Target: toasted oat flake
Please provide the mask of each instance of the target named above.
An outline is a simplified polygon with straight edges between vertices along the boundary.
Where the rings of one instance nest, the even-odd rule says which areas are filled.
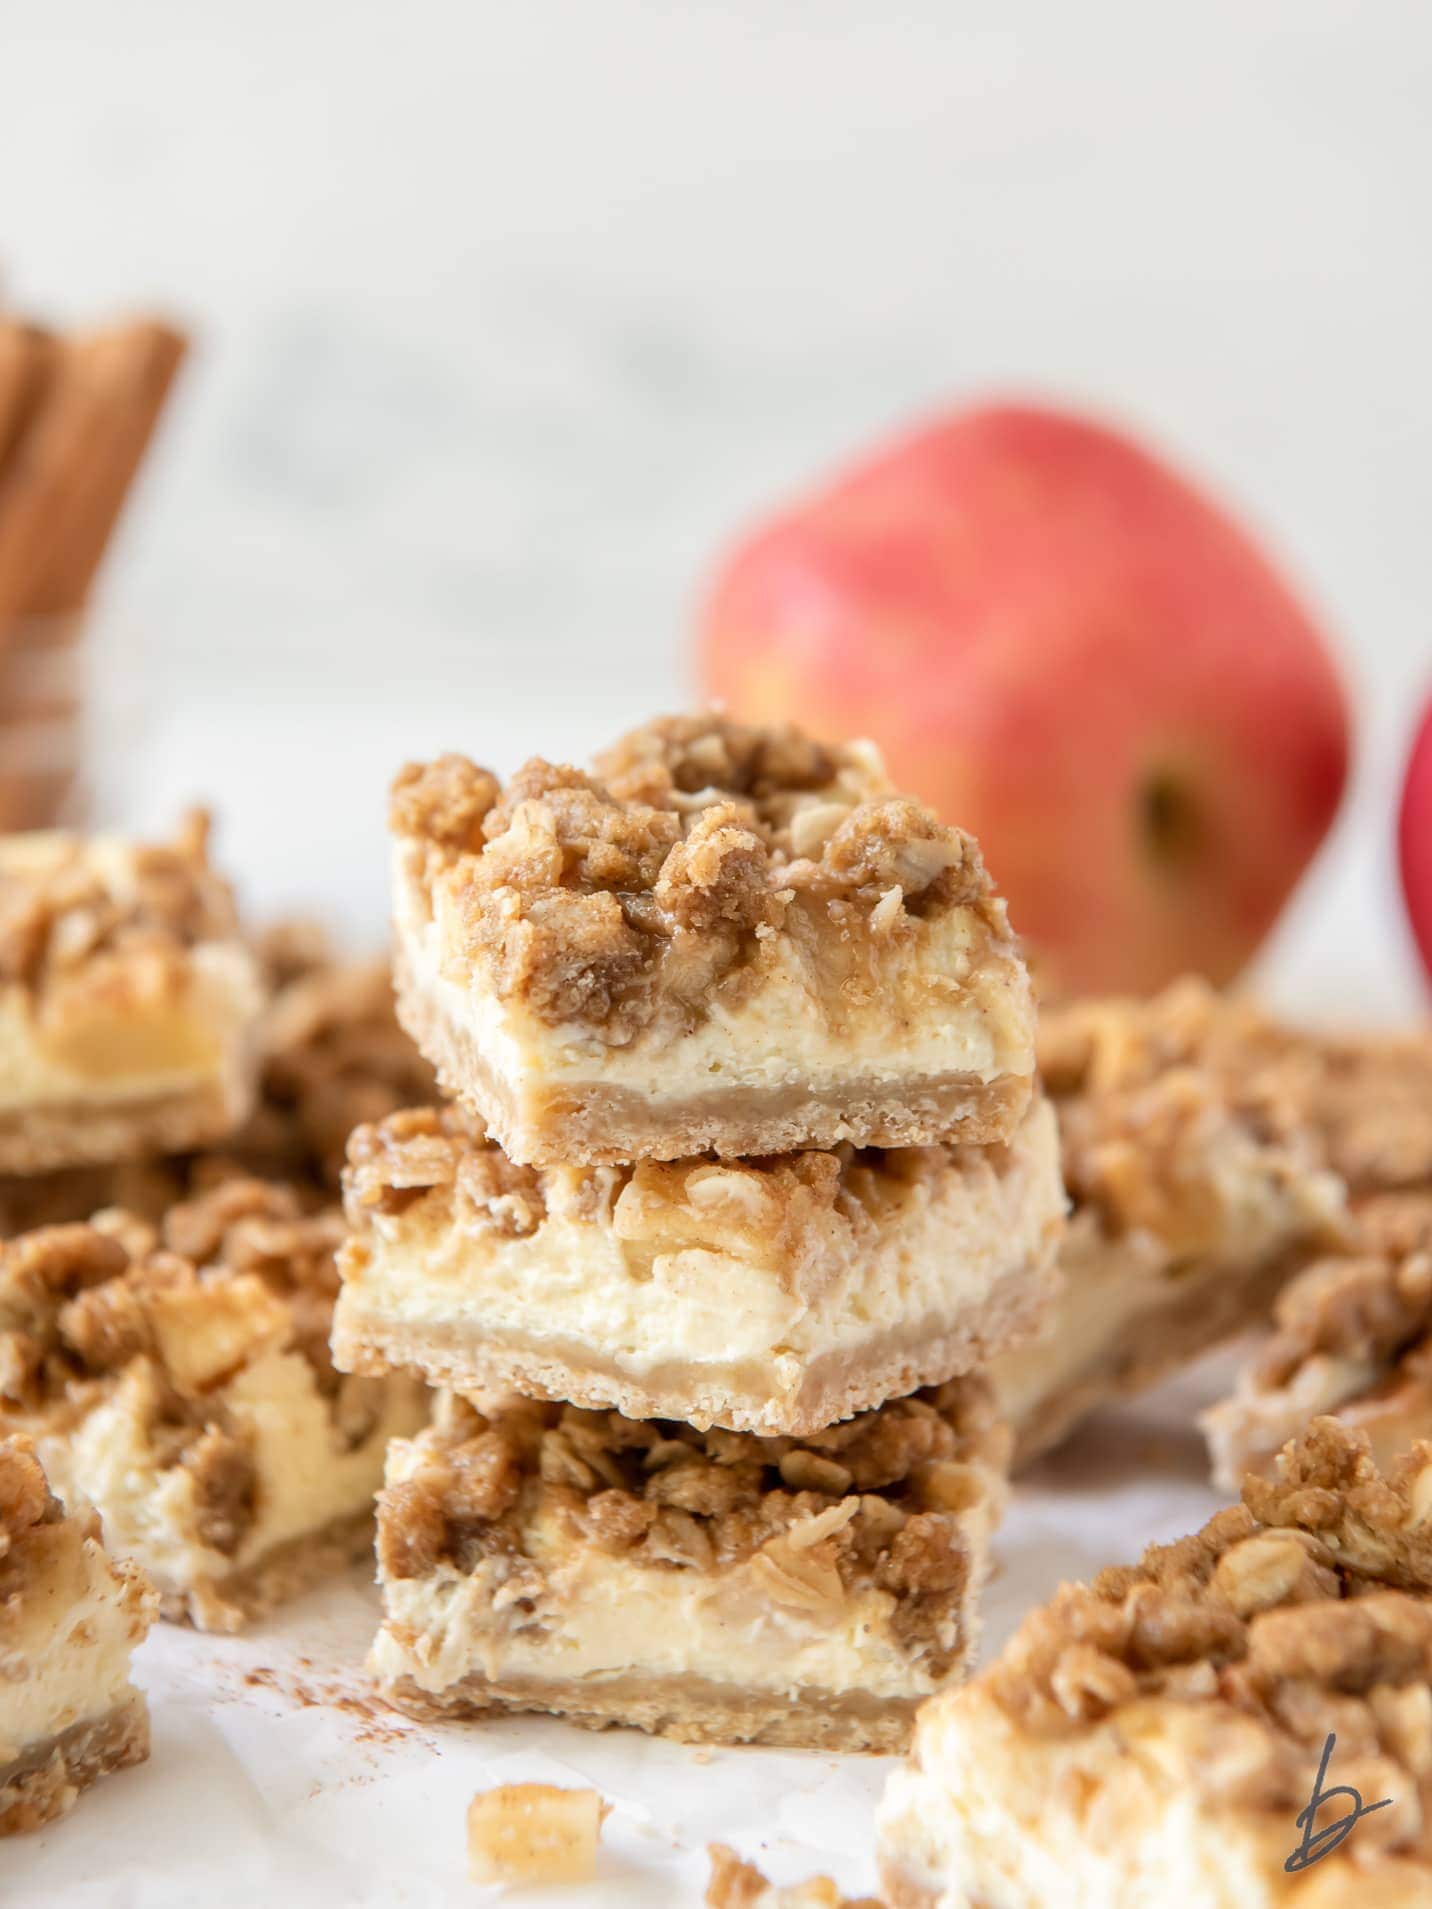
[[[467,1839],[470,1875],[474,1882],[516,1885],[571,1883],[590,1881],[594,1874],[602,1825],[611,1808],[595,1790],[566,1788],[540,1783],[504,1785],[475,1795],[467,1811]]]

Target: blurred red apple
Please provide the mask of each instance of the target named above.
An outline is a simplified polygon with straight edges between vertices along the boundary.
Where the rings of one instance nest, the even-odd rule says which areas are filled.
[[[1398,844],[1402,885],[1411,926],[1428,976],[1432,979],[1432,701],[1423,714],[1406,773],[1399,817]]]
[[[821,734],[872,736],[898,780],[979,837],[1016,922],[1063,985],[1080,990],[1151,990],[1184,970],[1229,980],[1258,946],[1334,817],[1345,782],[1349,744],[1346,700],[1319,627],[1245,532],[1177,474],[1126,438],[1080,417],[1005,405],[956,413],[898,442],[761,528],[725,564],[703,613],[701,663],[704,688],[740,718],[794,718]]]

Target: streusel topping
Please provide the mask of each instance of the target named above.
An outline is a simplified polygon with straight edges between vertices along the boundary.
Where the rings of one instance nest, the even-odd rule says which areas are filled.
[[[235,1155],[253,1168],[336,1188],[349,1134],[359,1125],[437,1097],[434,1073],[396,1021],[389,964],[384,960],[345,960],[336,956],[323,932],[303,923],[281,923],[262,937],[257,948],[273,992],[261,1033],[260,1101],[253,1117],[232,1145]]]
[[[882,1909],[877,1898],[846,1899],[828,1877],[817,1877],[795,1885],[780,1887],[770,1884],[756,1866],[741,1859],[734,1850],[722,1845],[711,1845],[707,1847],[711,1870],[705,1901],[707,1909]]]
[[[0,985],[18,986],[39,995],[91,969],[104,969],[111,958],[161,966],[199,943],[231,939],[238,932],[232,892],[208,860],[209,820],[201,811],[188,816],[173,844],[106,844],[67,834],[11,838],[0,846]]]
[[[0,1565],[10,1558],[27,1534],[39,1525],[57,1522],[63,1515],[63,1508],[51,1492],[31,1439],[22,1434],[0,1439]]]
[[[1282,1291],[1274,1309],[1274,1329],[1251,1370],[1252,1382],[1261,1389],[1284,1386],[1307,1360],[1326,1353],[1386,1368],[1432,1337],[1432,1193],[1379,1195],[1361,1204],[1355,1213],[1356,1241],[1350,1252],[1318,1260]]]
[[[1401,1798],[1403,1809],[1379,1813],[1377,1835],[1404,1842],[1432,1834],[1416,1805],[1419,1788],[1432,1783],[1432,1603],[1432,1525],[1432,1445],[1417,1446],[1388,1478],[1378,1473],[1364,1439],[1323,1418],[1283,1454],[1276,1480],[1247,1479],[1243,1504],[1218,1513],[1199,1533],[1171,1545],[1151,1547],[1137,1566],[1104,1570],[1087,1586],[1069,1586],[1025,1621],[1004,1655],[981,1682],[1019,1727],[1042,1736],[1064,1736],[1112,1716],[1133,1741],[1157,1733],[1189,1750],[1179,1778],[1244,1808],[1298,1808],[1306,1798],[1308,1770],[1329,1730],[1338,1737],[1340,1780],[1361,1785],[1363,1768],[1371,1795]]]
[[[839,1218],[855,1230],[868,1229],[915,1184],[949,1175],[968,1154],[1006,1166],[1011,1150],[1002,1143],[979,1150],[952,1147],[816,1150],[739,1160],[700,1159],[584,1168],[539,1168],[514,1164],[459,1104],[406,1110],[352,1134],[344,1185],[349,1226],[360,1232],[373,1215],[397,1215],[436,1188],[450,1189],[456,1222],[465,1229],[519,1239],[535,1232],[555,1209],[608,1226],[635,1250],[646,1244],[654,1251],[717,1241],[725,1252],[751,1255],[778,1269],[807,1255],[812,1232]]]
[[[1115,1222],[1141,1223],[1141,1211],[1175,1187],[1190,1138],[1219,1124],[1288,1177],[1329,1170],[1355,1195],[1432,1184],[1432,1038],[1339,1040],[1284,1026],[1246,1001],[1220,995],[1198,980],[1184,980],[1148,1001],[1080,1002],[1045,1010],[1039,1029],[1039,1061],[1046,1088],[1059,1108],[1067,1178],[1075,1198],[1098,1203]]]
[[[654,1016],[658,994],[673,1012],[700,1015],[713,987],[757,956],[764,937],[788,935],[834,970],[834,985],[874,992],[873,958],[925,914],[958,906],[974,909],[992,935],[1005,939],[1008,925],[972,839],[894,791],[873,757],[860,746],[825,747],[791,728],[756,729],[706,715],[652,722],[598,757],[592,774],[533,758],[502,788],[491,774],[456,755],[403,769],[392,788],[391,827],[421,860],[424,883],[454,882],[470,957],[498,996],[524,999],[546,1021],[591,1023],[616,1040],[628,1039]]]
[[[1009,1447],[984,1384],[966,1379],[898,1401],[807,1438],[767,1437],[516,1400],[486,1414],[454,1397],[445,1402],[419,1474],[387,1487],[380,1497],[379,1559],[388,1579],[422,1577],[445,1563],[465,1573],[491,1555],[516,1563],[529,1553],[531,1531],[554,1521],[575,1539],[659,1569],[710,1572],[753,1561],[773,1599],[813,1612],[838,1607],[852,1589],[878,1585],[900,1597],[893,1622],[898,1633],[939,1653],[954,1645],[953,1618],[972,1565],[954,1513],[975,1511],[995,1493]]]

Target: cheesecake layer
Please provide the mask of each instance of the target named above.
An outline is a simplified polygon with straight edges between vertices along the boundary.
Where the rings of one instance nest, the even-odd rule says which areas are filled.
[[[416,1111],[354,1135],[345,1192],[350,1233],[339,1260],[344,1283],[335,1318],[334,1358],[349,1371],[411,1367],[469,1394],[506,1386],[587,1406],[757,1431],[801,1434],[973,1367],[1031,1328],[1049,1299],[1063,1206],[1053,1114],[1041,1100],[1009,1143],[882,1152],[806,1153],[745,1162],[644,1162],[633,1168],[516,1168],[458,1109]]]
[[[1007,1138],[1028,1104],[1033,1070],[1033,1010],[1027,975],[974,843],[894,791],[868,747],[825,748],[792,731],[751,730],[711,717],[652,723],[599,758],[593,776],[533,760],[506,787],[459,756],[404,771],[393,788],[394,898],[400,1015],[452,1093],[466,1100],[515,1161],[599,1163],[715,1152],[728,1157],[842,1143],[889,1146]]]
[[[1432,1447],[1420,1446],[1392,1476],[1380,1475],[1363,1442],[1325,1419],[1285,1453],[1276,1480],[1250,1480],[1243,1502],[1178,1544],[1150,1549],[1136,1567],[1103,1571],[1090,1586],[1067,1586],[1024,1623],[1000,1659],[964,1690],[944,1692],[921,1711],[909,1760],[891,1779],[878,1814],[883,1895],[897,1909],[1043,1909],[1055,1902],[1073,1909],[1159,1909],[1173,1901],[1194,1909],[1331,1909],[1348,1901],[1407,1906],[1432,1898],[1432,1849],[1427,1830],[1432,1793],[1432,1545],[1425,1516],[1432,1497]],[[1337,1739],[1322,1791],[1352,1785],[1367,1805],[1387,1800],[1305,1870],[1293,1867],[1329,1733]],[[1346,1812],[1346,1791],[1336,1793],[1313,1820],[1321,1832]]]
[[[1001,1503],[1004,1442],[980,1382],[969,1380],[900,1402],[798,1443],[517,1401],[482,1413],[450,1396],[431,1430],[393,1447],[380,1507],[379,1555],[385,1617],[371,1663],[393,1701],[426,1714],[477,1715],[497,1709],[548,1709],[593,1726],[618,1722],[680,1738],[888,1750],[904,1740],[916,1701],[969,1662],[990,1533]]]

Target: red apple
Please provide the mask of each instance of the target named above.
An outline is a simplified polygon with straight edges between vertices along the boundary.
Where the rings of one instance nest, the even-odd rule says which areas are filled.
[[[1402,886],[1411,925],[1428,976],[1432,979],[1432,701],[1425,707],[1406,773],[1399,816],[1398,843]]]
[[[1080,417],[1015,404],[958,412],[902,439],[766,524],[737,549],[716,579],[701,621],[703,687],[739,717],[797,719],[820,734],[872,736],[898,780],[979,837],[1016,922],[1063,985],[1080,990],[1149,990],[1190,969],[1224,982],[1240,969],[1264,937],[1335,815],[1346,777],[1350,733],[1346,699],[1319,627],[1245,531],[1184,479],[1126,437]]]

